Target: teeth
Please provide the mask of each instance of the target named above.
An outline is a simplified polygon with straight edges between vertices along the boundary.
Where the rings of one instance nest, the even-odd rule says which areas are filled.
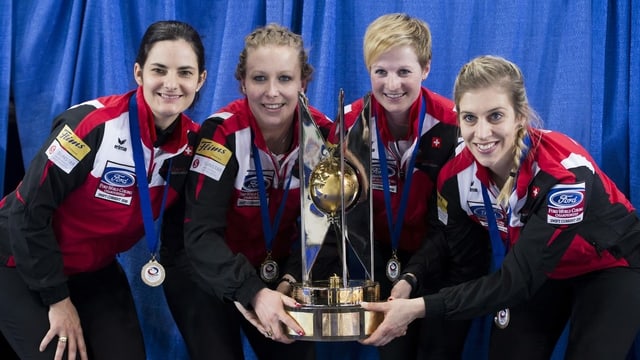
[[[277,109],[282,107],[283,106],[285,105],[281,104],[264,104],[265,107],[269,109]]]
[[[386,96],[393,99],[398,98],[404,95],[402,94],[386,94]]]
[[[487,144],[477,144],[478,149],[482,151],[485,151],[490,149],[494,147],[495,145],[495,143],[489,143]]]
[[[161,97],[168,99],[176,99],[180,97],[179,95],[173,95],[161,94],[160,93]]]

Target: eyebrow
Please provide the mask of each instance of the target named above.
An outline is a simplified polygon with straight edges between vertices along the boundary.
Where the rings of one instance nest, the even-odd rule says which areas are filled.
[[[177,68],[180,70],[191,69],[195,69],[195,67],[190,65],[186,65],[188,66],[181,66]],[[160,63],[151,63],[150,65],[163,68],[167,68],[169,67],[165,65]]]
[[[499,106],[498,107],[492,108],[482,112],[485,113],[491,113],[497,111],[505,111],[506,109],[505,107]],[[476,112],[467,110],[461,110],[460,113],[476,114]]]

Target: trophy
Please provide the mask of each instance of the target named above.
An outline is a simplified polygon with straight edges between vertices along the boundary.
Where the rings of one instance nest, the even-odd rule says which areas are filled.
[[[303,306],[295,308],[286,307],[287,311],[305,331],[305,336],[299,336],[289,329],[288,335],[299,340],[322,341],[351,341],[366,338],[375,330],[382,320],[383,314],[364,310],[360,305],[361,301],[373,302],[379,300],[379,284],[373,279],[373,248],[371,178],[371,134],[368,117],[361,116],[345,135],[344,108],[344,93],[341,88],[339,95],[338,116],[335,123],[337,144],[326,142],[310,114],[304,94],[299,94],[300,144],[299,158],[301,186],[301,223],[302,281],[293,284],[292,297]],[[313,267],[323,260],[318,258],[321,248],[329,242],[337,249],[340,270],[325,278],[313,279]],[[367,96],[363,113],[369,112],[370,104]]]

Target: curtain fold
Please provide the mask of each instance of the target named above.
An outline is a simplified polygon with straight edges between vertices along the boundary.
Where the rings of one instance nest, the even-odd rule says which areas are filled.
[[[628,87],[629,101],[628,111],[625,115],[629,128],[629,132],[627,136],[623,136],[620,140],[624,143],[627,139],[629,143],[629,163],[624,165],[629,171],[629,192],[632,203],[636,206],[636,208],[640,207],[640,155],[640,118],[640,20],[640,1],[632,0],[630,8],[630,26],[629,71]]]
[[[0,59],[0,197],[4,192],[5,176],[7,155],[9,151],[8,146],[9,112],[11,71],[13,56],[2,56]],[[0,14],[0,53],[8,55],[12,53],[13,38],[12,37],[12,17],[13,7],[9,3]]]
[[[136,0],[109,2],[99,0],[39,1],[4,0],[0,17],[0,49],[5,55],[0,58],[0,191],[4,183],[6,158],[21,150],[26,166],[42,145],[55,115],[74,104],[103,95],[121,93],[134,88],[133,67],[140,39],[147,26],[156,20],[175,19],[188,22],[201,33],[206,51],[207,82],[201,91],[200,101],[189,113],[198,123],[228,102],[241,96],[234,72],[245,36],[258,26],[271,22],[281,23],[302,35],[316,72],[306,91],[311,103],[331,117],[337,114],[337,91],[344,88],[346,101],[351,102],[371,90],[362,52],[362,39],[367,25],[381,14],[404,11],[429,23],[433,37],[433,56],[430,73],[423,85],[451,98],[455,76],[462,65],[476,55],[491,54],[503,56],[517,63],[523,70],[531,106],[540,114],[546,128],[565,132],[588,149],[603,169],[630,198],[636,206],[640,204],[640,0],[581,0],[573,1],[536,0],[402,1],[279,0],[215,1],[187,0]],[[168,312],[162,292],[147,287],[139,281],[139,269],[148,259],[145,244],[138,246],[119,258],[130,276],[147,342],[149,359],[187,359],[184,346]],[[7,148],[7,115],[10,95],[14,100],[22,149]],[[475,329],[466,357],[477,359],[484,346],[486,333],[481,326]],[[358,358],[373,359],[376,351],[360,348]],[[640,348],[632,352],[629,359],[640,359]],[[345,352],[341,356],[353,358],[354,352]],[[554,358],[561,358],[562,343]]]

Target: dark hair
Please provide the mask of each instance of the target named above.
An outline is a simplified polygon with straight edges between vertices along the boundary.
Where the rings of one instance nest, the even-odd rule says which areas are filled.
[[[186,23],[178,21],[158,21],[149,26],[143,35],[135,61],[141,66],[144,66],[150,51],[155,44],[160,41],[183,40],[190,44],[197,58],[199,76],[201,76],[205,70],[205,52],[203,43],[199,34],[192,26]],[[199,93],[197,91],[192,105],[195,104],[199,97]]]

